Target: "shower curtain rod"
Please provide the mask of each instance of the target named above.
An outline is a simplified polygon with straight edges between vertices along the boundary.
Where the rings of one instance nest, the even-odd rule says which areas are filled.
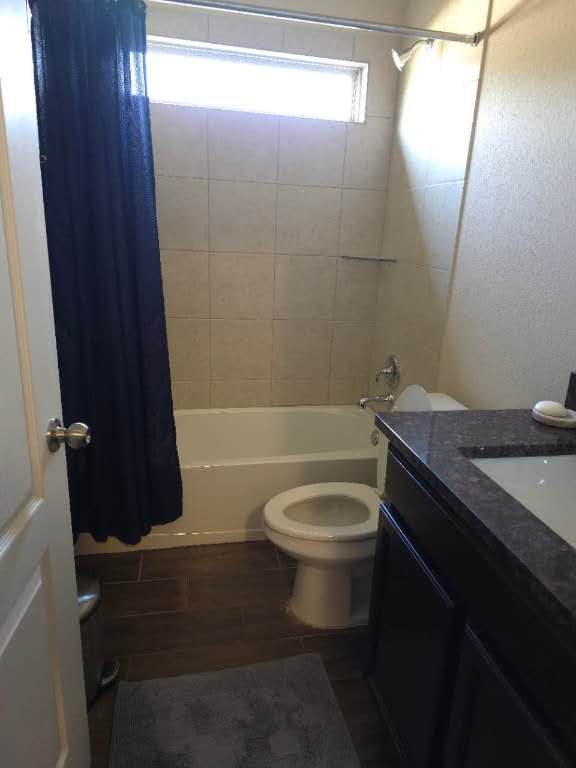
[[[302,12],[282,10],[241,3],[223,2],[216,0],[167,0],[172,3],[187,5],[192,7],[226,11],[285,20],[312,23],[334,27],[377,32],[429,39],[442,40],[475,46],[479,42],[481,33],[464,34],[386,24],[353,19],[320,15]]]

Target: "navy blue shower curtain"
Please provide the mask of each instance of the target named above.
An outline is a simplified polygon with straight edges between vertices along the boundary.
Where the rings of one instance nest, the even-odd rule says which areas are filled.
[[[93,441],[87,450],[67,452],[69,484],[74,536],[89,531],[97,541],[113,536],[129,544],[137,543],[156,524],[171,522],[181,515],[182,493],[172,403],[155,206],[154,176],[149,112],[145,76],[145,6],[141,0],[30,0],[42,173],[64,422],[85,421],[92,427]]]

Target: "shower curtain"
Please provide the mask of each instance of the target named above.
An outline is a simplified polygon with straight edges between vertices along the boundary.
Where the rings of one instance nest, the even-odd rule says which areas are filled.
[[[66,450],[74,537],[85,531],[101,542],[111,535],[129,544],[137,543],[154,525],[173,521],[181,515],[182,495],[170,381],[156,216],[152,146],[145,74],[146,37],[144,3],[140,0],[30,0],[43,186],[64,421],[86,421],[92,429],[92,444],[83,451]]]

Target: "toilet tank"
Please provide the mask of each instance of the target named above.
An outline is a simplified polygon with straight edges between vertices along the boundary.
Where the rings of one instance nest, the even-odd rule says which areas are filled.
[[[447,411],[468,410],[465,406],[444,393],[428,393],[421,386],[411,385],[404,390],[398,398],[392,410],[397,411]],[[380,494],[384,494],[388,449],[388,440],[381,434],[378,451],[377,478],[377,489]]]

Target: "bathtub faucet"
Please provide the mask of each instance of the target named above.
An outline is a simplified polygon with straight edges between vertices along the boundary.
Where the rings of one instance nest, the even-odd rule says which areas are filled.
[[[366,409],[370,405],[373,403],[386,403],[392,406],[395,401],[394,395],[390,393],[389,394],[376,396],[363,397],[359,400],[358,404],[362,409]]]

